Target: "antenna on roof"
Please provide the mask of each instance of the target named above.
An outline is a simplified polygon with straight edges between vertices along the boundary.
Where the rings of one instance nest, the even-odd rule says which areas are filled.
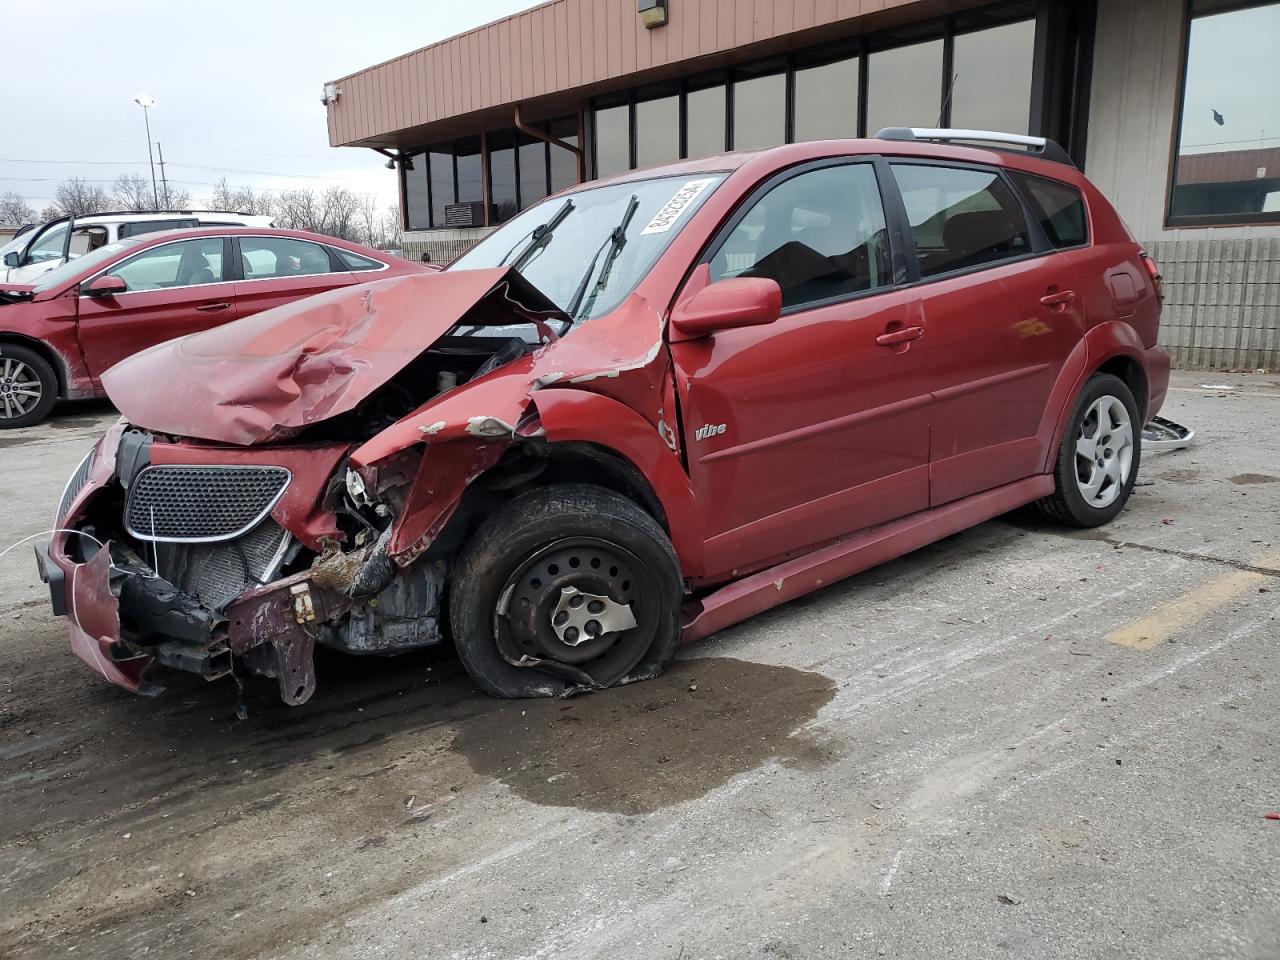
[[[956,80],[958,79],[958,72],[953,74],[942,105],[937,124],[937,128],[943,128],[948,108],[954,92]]]

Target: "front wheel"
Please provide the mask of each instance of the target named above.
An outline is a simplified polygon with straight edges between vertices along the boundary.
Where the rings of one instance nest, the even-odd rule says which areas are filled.
[[[29,348],[13,344],[0,344],[0,429],[20,428],[34,425],[46,419],[57,400],[58,382],[53,369],[42,356]]]
[[[567,484],[533,490],[516,498],[486,520],[464,548],[451,582],[449,608],[454,642],[464,667],[479,686],[495,697],[557,696],[571,689],[595,689],[656,675],[672,660],[678,643],[681,582],[675,554],[663,529],[633,502],[606,489],[586,484]]]
[[[1042,514],[1058,523],[1085,528],[1103,525],[1120,513],[1131,494],[1139,470],[1141,454],[1141,426],[1136,402],[1128,386],[1116,376],[1099,373],[1090,378],[1077,398],[1071,419],[1064,434],[1054,470],[1056,492],[1036,503]]]

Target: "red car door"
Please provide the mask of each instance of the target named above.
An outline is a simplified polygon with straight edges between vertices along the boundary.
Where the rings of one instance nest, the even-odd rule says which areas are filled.
[[[225,278],[227,239],[218,235],[158,244],[120,261],[84,282],[106,273],[123,279],[129,289],[113,296],[94,298],[82,293],[78,299],[78,327],[81,346],[91,375],[96,379],[115,363],[150,346],[230,321],[237,316],[233,284]]]
[[[248,316],[295,300],[360,281],[355,275],[332,260],[326,248],[318,243],[291,237],[241,235],[236,237],[241,278],[235,284],[238,308],[241,316]]]
[[[929,332],[928,355],[934,402],[931,419],[931,504],[935,506],[1043,472],[1045,454],[1040,432],[1051,390],[1069,355],[1084,334],[1084,316],[1075,267],[1069,256],[1044,251],[1044,241],[1036,237],[1013,190],[996,169],[949,165],[893,162],[892,166],[913,236],[921,280],[922,307]]]
[[[776,279],[783,291],[783,316],[773,325],[721,331],[710,337],[672,343],[688,467],[707,533],[706,556],[708,577],[760,567],[766,561],[927,507],[928,498],[929,384],[918,341],[925,333],[914,290],[894,287],[888,233],[873,163],[819,164],[785,173],[744,209],[709,259],[711,281],[737,275]]]

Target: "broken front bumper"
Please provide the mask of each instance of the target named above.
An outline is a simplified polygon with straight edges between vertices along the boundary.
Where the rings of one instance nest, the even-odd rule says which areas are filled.
[[[101,542],[84,519],[93,499],[116,481],[116,462],[125,425],[122,421],[102,439],[69,484],[61,502],[54,538],[36,547],[37,570],[49,589],[53,613],[68,617],[72,650],[106,680],[139,694],[154,695],[163,689],[147,672],[152,663],[190,672],[211,680],[231,674],[239,657],[250,672],[278,677],[282,698],[291,705],[306,701],[315,689],[312,654],[320,626],[346,614],[352,602],[340,593],[311,583],[312,570],[247,589],[214,608],[160,576],[127,539]],[[77,536],[85,539],[70,550],[68,546]],[[325,457],[322,469],[333,466]]]

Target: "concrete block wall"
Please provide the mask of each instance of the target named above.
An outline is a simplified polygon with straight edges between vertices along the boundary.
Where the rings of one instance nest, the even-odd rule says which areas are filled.
[[[424,252],[428,254],[432,263],[444,265],[460,255],[496,228],[466,228],[414,231],[405,231],[403,241],[406,259],[418,261]]]
[[[1280,238],[1257,238],[1225,240],[1158,240],[1145,245],[1162,270],[1166,297],[1162,321],[1161,341],[1171,352],[1176,366],[1188,368],[1232,370],[1280,370]]]

